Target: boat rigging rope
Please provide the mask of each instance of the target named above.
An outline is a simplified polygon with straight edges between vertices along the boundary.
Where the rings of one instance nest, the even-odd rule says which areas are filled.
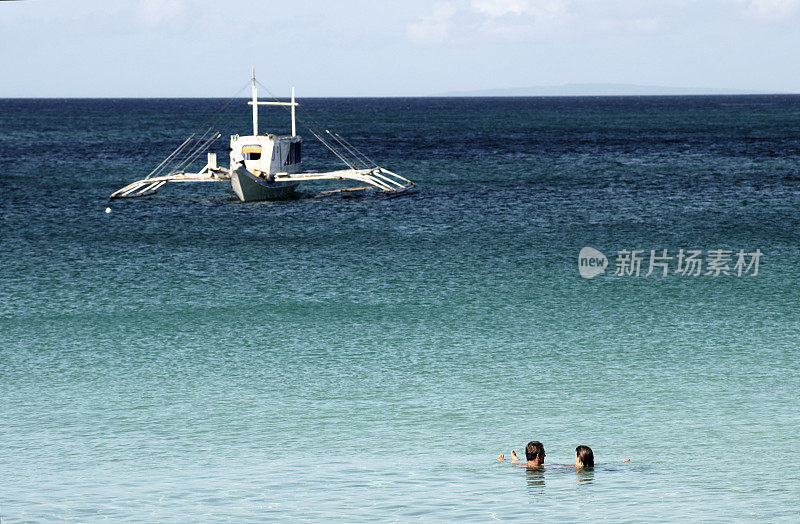
[[[188,157],[174,169],[179,172],[186,169],[190,164],[196,160],[199,155],[205,151],[207,151],[210,147],[217,139],[221,137],[221,133],[215,132],[212,136],[208,138],[205,142],[198,146],[195,151],[191,153]]]
[[[303,123],[303,124],[312,134],[316,138],[324,145],[336,156],[351,169],[355,169],[354,165],[353,165],[346,159],[334,148],[320,136],[311,128]]]
[[[195,133],[193,133],[176,149],[155,168],[145,177],[145,180],[151,178],[156,172],[160,171],[162,167],[184,148],[195,136]]]
[[[378,165],[371,161],[369,159],[359,152],[354,151],[355,148],[350,147],[348,143],[337,133],[333,133],[326,129],[325,132],[331,136],[355,158],[363,163],[365,166],[372,163],[374,167],[378,167]]]
[[[378,164],[364,154],[353,145],[346,140],[339,134],[334,132],[333,134],[351,148],[359,155],[365,160],[370,163],[375,167],[379,167]]]
[[[342,142],[347,142],[337,133],[332,133],[326,129],[325,132],[338,142],[341,147],[352,157],[351,159],[345,158],[348,156],[322,137],[322,131],[317,131],[302,119],[294,117],[299,122],[316,138],[346,165],[351,169],[355,169],[358,162],[365,163],[353,150],[357,151],[353,146],[349,147]],[[300,111],[321,130],[325,127],[317,121],[299,104]],[[274,101],[280,102],[280,99],[273,94],[264,84],[257,80],[256,83],[268,93]],[[367,161],[366,164],[371,164],[375,167],[379,167],[375,162],[370,160],[364,155],[359,152],[362,158]],[[281,105],[285,110],[290,112],[291,109]]]
[[[188,138],[146,177],[146,179],[161,175],[166,169],[168,174],[178,173],[187,168],[196,160],[198,156],[208,149],[222,134],[216,131],[210,139],[206,138],[212,131],[214,127],[214,120],[236,100],[238,99],[240,94],[251,84],[249,80],[215,112],[204,122],[200,129],[207,129],[199,138],[195,132]],[[185,153],[180,157],[176,156],[181,152]]]

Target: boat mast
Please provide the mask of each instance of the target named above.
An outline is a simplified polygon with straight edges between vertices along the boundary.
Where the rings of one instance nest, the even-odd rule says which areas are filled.
[[[252,86],[252,101],[248,102],[248,104],[253,106],[253,135],[258,136],[258,105],[275,106],[289,106],[291,109],[291,123],[292,137],[296,137],[296,126],[295,107],[299,105],[295,100],[295,90],[292,86],[291,98],[291,102],[281,102],[277,101],[271,102],[259,102],[258,97],[255,76],[254,67],[253,65],[251,78]]]
[[[252,85],[252,89],[253,123],[253,135],[256,136],[258,135],[258,99],[256,83],[255,78],[254,66],[252,66],[252,75],[251,79]]]

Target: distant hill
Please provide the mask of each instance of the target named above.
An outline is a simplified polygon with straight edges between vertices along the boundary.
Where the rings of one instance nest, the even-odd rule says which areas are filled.
[[[436,94],[431,96],[455,97],[468,96],[611,96],[698,95],[773,94],[767,91],[727,89],[656,86],[625,84],[591,83],[583,84],[567,84],[552,86],[540,86],[517,88],[491,89],[468,91],[456,91]]]

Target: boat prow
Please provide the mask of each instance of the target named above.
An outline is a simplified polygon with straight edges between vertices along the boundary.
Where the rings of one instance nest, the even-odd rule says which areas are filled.
[[[295,196],[295,189],[299,183],[294,181],[277,181],[272,177],[263,178],[255,175],[241,166],[231,171],[230,177],[231,187],[241,201],[246,202],[270,200],[279,200],[291,198]]]

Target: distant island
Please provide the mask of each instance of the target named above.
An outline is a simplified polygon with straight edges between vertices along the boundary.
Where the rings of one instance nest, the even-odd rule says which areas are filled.
[[[568,84],[549,86],[538,86],[528,87],[445,92],[432,95],[444,97],[497,96],[623,96],[710,95],[774,94],[777,93],[766,91],[708,88],[657,86],[626,84],[596,83],[583,83],[579,84]]]

